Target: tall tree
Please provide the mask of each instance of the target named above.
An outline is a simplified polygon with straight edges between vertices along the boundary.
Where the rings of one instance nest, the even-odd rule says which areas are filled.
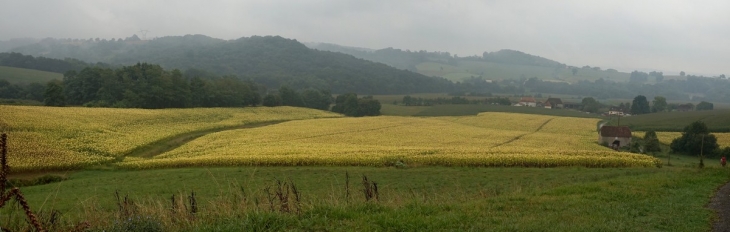
[[[305,107],[305,103],[301,95],[296,91],[288,87],[284,86],[283,86],[279,88],[279,96],[281,97],[282,105],[289,106]]]
[[[600,103],[595,100],[594,98],[590,97],[585,97],[587,98],[583,98],[581,103],[583,108],[582,110],[586,112],[597,113],[600,107]]]
[[[644,140],[644,150],[647,152],[661,152],[660,142],[659,141],[655,131],[654,130],[650,130],[645,133]]]
[[[646,97],[642,95],[637,95],[633,100],[631,106],[631,114],[636,115],[650,113],[651,111],[648,101]]]
[[[66,99],[64,94],[64,90],[62,84],[58,81],[52,81],[48,82],[44,96],[44,104],[47,106],[65,106],[66,104]]]
[[[655,96],[652,106],[652,112],[662,112],[666,110],[667,108],[667,103],[666,98],[665,98],[661,96]]]

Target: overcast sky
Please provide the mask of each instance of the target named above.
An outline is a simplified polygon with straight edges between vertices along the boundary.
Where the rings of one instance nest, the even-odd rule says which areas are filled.
[[[343,45],[378,49],[389,47],[414,50],[444,51],[461,56],[480,55],[485,51],[512,49],[552,59],[569,65],[580,66],[586,65],[629,71],[636,69],[645,71],[658,70],[670,75],[685,71],[689,74],[717,75],[730,73],[730,1],[668,1],[593,1],[587,0],[565,1],[497,1],[448,0],[440,1],[379,0],[358,1],[346,0],[263,0],[259,1],[239,0],[213,0],[201,1],[179,0],[158,1],[136,0],[0,0],[0,40],[23,37],[42,38],[124,38],[148,29],[147,38],[175,35],[202,34],[217,38],[234,39],[256,35],[277,35],[305,42],[325,42]]]

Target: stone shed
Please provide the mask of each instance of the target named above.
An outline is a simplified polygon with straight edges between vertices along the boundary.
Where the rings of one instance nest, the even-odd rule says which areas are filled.
[[[602,126],[599,131],[598,143],[602,144],[607,143],[611,148],[617,149],[623,147],[628,147],[631,143],[631,138],[632,134],[630,129],[626,126]]]

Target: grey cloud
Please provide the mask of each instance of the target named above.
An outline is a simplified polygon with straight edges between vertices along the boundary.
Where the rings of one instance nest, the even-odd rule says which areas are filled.
[[[277,0],[267,1],[228,1],[224,0],[204,1],[143,1],[139,0],[121,1],[102,0],[94,1],[68,0],[49,1],[29,0],[5,0],[0,8],[0,40],[21,37],[94,38],[115,38],[126,37],[145,29],[150,30],[148,37],[191,34],[203,34],[218,38],[231,39],[254,35],[277,35],[309,42],[328,42],[351,46],[374,48],[391,47],[414,50],[447,51],[462,56],[479,55],[484,51],[494,51],[505,48],[518,50],[577,66],[588,65],[630,71],[634,69],[657,70],[670,74],[685,71],[692,74],[715,75],[728,72],[726,54],[730,54],[730,2],[726,1],[494,1],[463,0],[457,1],[394,1],[314,0],[292,1]]]

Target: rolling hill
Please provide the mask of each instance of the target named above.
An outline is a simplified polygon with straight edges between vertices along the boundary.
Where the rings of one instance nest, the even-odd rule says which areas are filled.
[[[383,64],[360,59],[347,54],[310,49],[297,41],[276,36],[256,36],[234,40],[222,40],[200,35],[164,37],[147,41],[130,39],[114,41],[88,41],[82,43],[64,40],[45,40],[35,44],[16,48],[12,51],[30,55],[41,55],[56,59],[73,58],[92,63],[100,62],[118,65],[131,65],[142,62],[158,64],[166,69],[203,70],[219,76],[233,75],[275,88],[284,85],[302,89],[310,88],[330,90],[335,93],[355,92],[361,94],[379,94],[433,92],[448,92],[452,87],[451,81],[438,77],[429,77],[410,71],[397,69]]]
[[[4,66],[0,66],[0,80],[5,80],[12,84],[18,84],[41,83],[45,83],[51,80],[57,79],[60,80],[63,78],[63,75],[59,73],[20,68],[10,67]]]
[[[574,83],[581,80],[594,81],[600,79],[624,82],[629,81],[629,74],[610,69],[604,70],[594,67],[585,67],[581,68],[571,67],[556,61],[514,50],[505,49],[494,52],[485,52],[482,57],[456,57],[447,52],[412,51],[389,48],[375,50],[363,48],[351,47],[325,43],[305,43],[311,48],[321,50],[345,53],[364,59],[387,64],[397,68],[411,70],[429,76],[436,76],[443,77],[452,81],[462,81],[474,77],[490,80],[518,79],[535,77],[539,79],[558,82]],[[577,69],[577,73],[573,74],[573,69]]]

